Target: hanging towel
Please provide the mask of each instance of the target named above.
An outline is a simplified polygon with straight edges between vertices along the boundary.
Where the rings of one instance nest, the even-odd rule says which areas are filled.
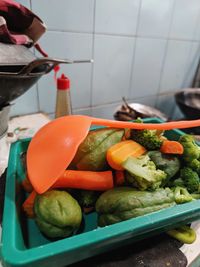
[[[29,47],[35,44],[42,35],[46,30],[46,27],[42,20],[30,10],[22,5],[12,0],[0,0],[0,42],[14,44],[25,45]]]

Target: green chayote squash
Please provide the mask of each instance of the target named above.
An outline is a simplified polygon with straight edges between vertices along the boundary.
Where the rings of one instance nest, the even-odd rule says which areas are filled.
[[[71,167],[75,167],[80,170],[97,171],[102,171],[108,169],[108,165],[106,159],[106,153],[109,148],[113,145],[121,141],[122,138],[124,134],[124,129],[106,128],[102,129],[100,129],[92,131],[91,130],[85,139],[80,145],[76,154],[71,164]]]
[[[175,205],[174,196],[173,192],[169,188],[163,189],[159,189],[155,191],[151,192],[145,191],[139,191],[129,187],[118,187],[105,192],[99,197],[96,203],[96,210],[98,214],[98,226],[104,226],[122,221],[139,216],[159,210],[165,208]]]
[[[35,219],[38,226],[41,232],[45,234],[47,237],[54,238],[63,238],[68,236],[74,233],[79,227],[81,223],[82,219],[82,214],[81,209],[77,201],[68,193],[64,191],[54,190],[50,190],[41,195],[37,195],[36,199],[34,203],[34,211],[36,216]]]

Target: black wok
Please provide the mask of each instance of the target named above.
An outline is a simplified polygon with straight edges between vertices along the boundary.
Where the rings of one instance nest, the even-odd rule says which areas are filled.
[[[176,102],[179,107],[181,111],[187,119],[199,119],[200,117],[200,88],[187,88],[180,91],[175,94],[175,98]]]
[[[76,61],[64,60],[48,58],[39,58],[34,60],[27,65],[22,66],[16,65],[5,65],[7,66],[0,65],[0,107],[20,96],[24,93],[31,87],[40,79],[42,75],[49,73],[55,66],[62,63],[66,64],[91,62],[91,60],[84,60]]]

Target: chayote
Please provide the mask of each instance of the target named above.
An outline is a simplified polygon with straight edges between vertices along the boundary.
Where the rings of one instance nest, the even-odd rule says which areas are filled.
[[[139,216],[159,210],[165,208],[170,207],[175,205],[174,196],[173,192],[169,188],[163,189],[158,189],[152,192],[146,191],[139,191],[133,188],[127,187],[118,187],[105,192],[99,197],[96,203],[96,210],[98,214],[98,226],[104,226],[122,221]]]
[[[124,129],[106,128],[102,129],[101,129],[90,131],[89,133],[85,139],[80,145],[76,154],[72,162],[71,166],[75,166],[76,168],[80,170],[97,171],[102,171],[108,169],[108,167],[106,159],[106,153],[108,149],[109,148],[113,145],[121,141],[122,138],[124,134]]]
[[[82,214],[81,209],[78,203],[70,194],[65,191],[54,190],[50,190],[41,195],[37,195],[36,199],[34,203],[34,209],[36,217],[35,218],[37,224],[41,232],[45,234],[47,237],[54,238],[63,238],[68,236],[74,233],[79,227],[81,223],[82,219]]]

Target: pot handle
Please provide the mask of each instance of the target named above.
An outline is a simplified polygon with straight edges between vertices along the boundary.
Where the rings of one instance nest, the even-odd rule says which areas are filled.
[[[82,63],[91,63],[94,61],[92,60],[79,60],[57,59],[46,57],[42,58],[39,58],[31,62],[23,68],[18,73],[17,75],[31,75],[31,71],[35,69],[35,68],[46,64],[48,65],[47,68],[40,74],[48,73],[56,66],[59,64],[65,64]],[[38,71],[37,74],[39,74]]]

